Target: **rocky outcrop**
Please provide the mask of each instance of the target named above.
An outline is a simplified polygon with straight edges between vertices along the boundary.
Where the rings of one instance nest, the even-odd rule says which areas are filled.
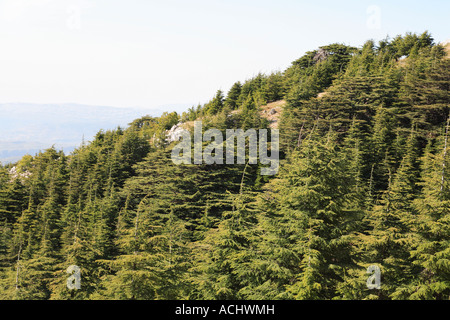
[[[22,172],[15,166],[14,166],[9,170],[8,174],[9,173],[11,180],[12,181],[18,179],[23,180],[28,178],[31,176],[31,172],[27,171]]]
[[[321,48],[322,49],[319,49],[313,58],[313,60],[315,63],[323,61],[327,59],[329,55],[329,53],[325,50]]]
[[[270,123],[269,127],[275,129],[279,128],[278,127],[278,122],[285,104],[286,104],[286,100],[281,100],[273,102],[272,102],[260,107],[261,111],[260,112],[261,117],[263,117],[267,119]]]
[[[173,142],[178,141],[181,139],[183,132],[187,131],[186,129],[182,127],[183,123],[179,123],[175,125],[166,133],[167,139],[167,140],[169,143]]]

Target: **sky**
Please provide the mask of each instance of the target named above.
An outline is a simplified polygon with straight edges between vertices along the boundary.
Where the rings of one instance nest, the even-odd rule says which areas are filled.
[[[256,0],[162,0],[0,0],[0,103],[73,103],[108,106],[142,108],[179,105],[186,106],[208,102],[219,88],[226,92],[234,82],[247,80],[260,72],[282,71],[306,52],[331,43],[341,43],[360,47],[368,39],[379,40],[408,32],[422,33],[428,29],[437,43],[450,39],[450,0],[407,1],[355,0],[350,1]]]

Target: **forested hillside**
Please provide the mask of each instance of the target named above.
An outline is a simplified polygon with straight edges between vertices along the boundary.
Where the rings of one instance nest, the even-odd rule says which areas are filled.
[[[450,157],[449,152],[450,60],[445,47],[435,42],[430,34],[426,32],[420,35],[408,34],[378,42],[368,41],[360,48],[335,43],[307,52],[284,71],[257,75],[250,79],[235,83],[226,94],[219,90],[209,102],[191,108],[180,116],[174,112],[135,120],[126,128],[99,132],[91,142],[85,143],[70,154],[50,148],[34,156],[25,156],[18,163],[0,167],[0,299],[450,299]],[[273,128],[273,120],[259,108],[276,101],[277,125],[280,131],[281,167],[276,176],[260,176],[260,165],[175,165],[171,159],[171,150],[177,143],[167,139],[166,133],[176,124],[202,120],[203,129]],[[81,267],[81,290],[69,290],[66,285],[70,264]],[[369,289],[366,284],[370,264],[381,268],[381,289]]]

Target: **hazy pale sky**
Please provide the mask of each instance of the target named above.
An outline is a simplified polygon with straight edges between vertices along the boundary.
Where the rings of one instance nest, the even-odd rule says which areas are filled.
[[[368,39],[380,40],[388,35],[392,37],[409,31],[421,33],[427,29],[439,43],[450,38],[450,0],[366,1],[239,0],[216,1],[212,0],[166,0],[162,1],[142,0],[0,0],[0,103],[18,102],[41,103],[76,103],[125,107],[154,107],[171,104],[192,104],[208,102],[218,88],[227,91],[235,81],[244,81],[260,72],[282,71],[307,51],[314,50],[319,46],[337,42],[360,47]]]

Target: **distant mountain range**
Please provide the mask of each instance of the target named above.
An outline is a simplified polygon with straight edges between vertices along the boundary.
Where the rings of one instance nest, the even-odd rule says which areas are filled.
[[[94,106],[75,104],[41,104],[19,103],[0,104],[0,162],[4,164],[17,161],[25,154],[33,155],[54,145],[58,149],[62,149],[68,154],[81,144],[83,136],[86,142],[93,138],[100,129],[113,129],[119,126],[126,127],[132,120],[146,115],[155,116],[160,116],[164,110],[177,111],[183,110],[183,106],[179,105],[161,107],[161,109],[150,109],[124,108],[101,106]]]

